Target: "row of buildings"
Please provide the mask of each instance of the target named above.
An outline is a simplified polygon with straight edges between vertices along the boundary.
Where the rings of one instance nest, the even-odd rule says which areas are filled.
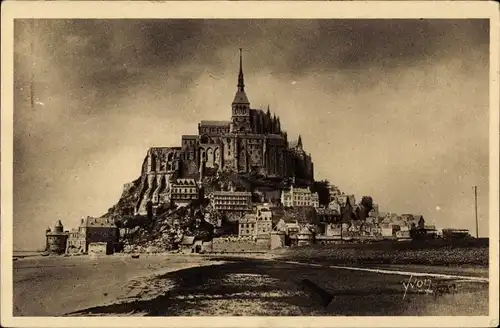
[[[229,190],[218,190],[210,192],[205,195],[203,188],[203,184],[193,179],[176,179],[171,182],[171,188],[166,194],[170,202],[178,206],[185,206],[192,202],[205,197],[209,199],[211,207],[216,211],[221,212],[230,212],[244,215],[252,210],[253,200],[252,202],[253,194],[248,191],[237,191],[232,188]],[[289,188],[281,190],[273,190],[273,195],[279,195],[278,200],[285,207],[309,207],[320,208],[318,193],[314,193],[308,188],[298,188],[292,185]],[[154,202],[150,202],[153,208],[157,207]],[[156,195],[154,195],[152,200],[156,200]]]
[[[82,219],[78,228],[65,231],[60,220],[53,229],[49,228],[46,231],[46,249],[52,253],[86,253],[90,252],[101,253],[107,253],[114,252],[119,239],[119,230],[110,218],[96,218],[88,217]],[[222,212],[237,213],[240,217],[240,236],[251,236],[269,233],[272,227],[271,222],[272,214],[267,206],[257,205],[257,212],[253,213],[252,193],[243,191],[228,190],[230,191],[213,191],[207,196],[214,211],[224,213]],[[204,196],[202,188],[195,179],[176,179],[172,184],[170,196],[172,202],[179,206],[184,206]],[[296,188],[292,186],[289,190],[284,190],[281,194],[281,199],[286,207],[301,207],[310,206],[319,207],[319,201],[316,193],[312,193],[308,188]]]
[[[264,212],[261,205],[254,207],[254,213],[246,214],[239,222],[239,237],[245,237],[252,236],[256,241],[268,240],[275,248],[279,240],[285,241],[289,244],[296,245],[315,242],[323,244],[334,243],[343,240],[365,241],[386,239],[401,240],[408,240],[418,238],[460,238],[470,236],[468,230],[452,229],[439,230],[433,225],[427,225],[422,215],[418,214],[403,214],[399,215],[394,213],[380,212],[378,203],[373,205],[366,218],[360,219],[353,215],[347,222],[343,213],[347,211],[356,212],[362,204],[356,204],[356,199],[354,195],[349,195],[342,192],[335,186],[330,186],[329,197],[329,206],[319,206],[310,192],[301,189],[297,190],[293,188],[282,193],[281,204],[286,208],[306,206],[314,208],[315,224],[307,220],[299,220],[295,217],[274,213],[278,213],[276,204],[266,204]],[[276,237],[282,232],[285,237]],[[267,213],[263,217],[262,213]]]
[[[271,249],[286,246],[315,244],[326,244],[350,241],[355,242],[364,242],[386,240],[393,240],[402,241],[420,238],[432,239],[441,238],[449,239],[458,238],[470,238],[470,232],[465,229],[446,229],[438,230],[434,225],[426,225],[423,216],[408,214],[398,215],[387,213],[373,213],[365,220],[352,220],[348,222],[342,222],[341,217],[336,211],[326,208],[315,209],[319,219],[317,223],[303,222],[287,217],[280,217],[277,221],[272,206],[264,210],[258,207],[255,213],[245,215],[243,219],[239,221],[239,237],[251,237],[257,242],[270,244]]]
[[[252,210],[252,193],[250,192],[229,190],[231,191],[215,191],[209,194],[208,197],[214,210],[221,212],[238,212],[243,215]],[[292,185],[289,189],[276,190],[276,194],[280,194],[280,202],[283,207],[310,207],[319,208],[319,198],[317,193],[313,193],[309,188],[297,188]]]
[[[70,230],[64,230],[64,226],[60,220],[57,221],[53,229],[47,227],[46,234],[46,241],[45,250],[51,253],[58,254],[96,253],[107,254],[113,253],[117,248],[119,240],[119,230],[112,220],[105,218],[97,218],[87,217],[82,219],[78,227]]]
[[[222,193],[211,199],[217,211],[237,211],[243,213],[238,222],[238,237],[252,240],[261,244],[268,244],[272,248],[281,247],[287,245],[305,245],[313,243],[328,244],[343,241],[370,241],[387,239],[398,240],[409,240],[417,237],[430,238],[465,238],[470,237],[469,231],[462,229],[444,229],[440,231],[434,226],[426,225],[422,215],[385,213],[378,211],[378,206],[374,207],[369,216],[363,220],[354,219],[347,222],[343,221],[341,213],[334,207],[345,200],[343,207],[350,202],[351,196],[339,194],[339,198],[331,201],[336,205],[329,207],[314,207],[316,218],[315,223],[305,221],[301,221],[286,215],[286,209],[278,205],[270,203],[252,204],[247,194],[242,193],[230,194]],[[119,231],[115,224],[108,218],[88,218],[82,219],[78,228],[65,231],[61,222],[57,222],[54,228],[46,230],[46,250],[52,253],[96,253],[109,254],[115,252],[119,239]]]

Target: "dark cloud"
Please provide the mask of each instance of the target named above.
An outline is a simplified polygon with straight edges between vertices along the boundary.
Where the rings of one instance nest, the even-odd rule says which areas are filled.
[[[376,65],[389,69],[405,65],[413,65],[420,59],[450,55],[465,48],[488,46],[488,20],[482,20],[258,20],[81,20],[40,20],[37,24],[39,31],[35,31],[39,42],[49,49],[46,59],[66,73],[67,80],[76,80],[84,85],[133,84],[139,81],[138,76],[150,70],[159,69],[169,70],[187,63],[201,62],[216,70],[228,65],[217,58],[217,51],[224,47],[233,47],[235,52],[240,45],[250,52],[260,54],[258,62],[262,70],[266,69],[277,73],[299,75],[318,69],[361,69]],[[17,21],[16,39],[28,35],[30,26],[26,21]],[[193,81],[200,72],[192,71]]]

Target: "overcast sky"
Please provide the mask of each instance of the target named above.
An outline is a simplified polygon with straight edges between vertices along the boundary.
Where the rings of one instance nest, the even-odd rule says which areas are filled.
[[[487,20],[108,20],[15,20],[14,198],[14,230],[15,248],[35,249],[44,245],[44,229],[60,218],[68,229],[76,226],[82,216],[100,216],[119,199],[124,183],[137,179],[147,149],[152,146],[177,146],[182,134],[196,134],[198,120],[229,120],[237,80],[239,47],[244,49],[244,69],[247,94],[253,108],[272,107],[292,140],[300,133],[306,150],[313,156],[316,179],[328,179],[346,193],[354,193],[359,200],[363,195],[371,195],[382,211],[423,214],[427,222],[442,227],[468,228],[475,235],[473,185],[479,188],[480,235],[488,234],[488,117],[489,28]],[[31,108],[29,84],[31,74],[36,82],[34,92],[38,104]]]

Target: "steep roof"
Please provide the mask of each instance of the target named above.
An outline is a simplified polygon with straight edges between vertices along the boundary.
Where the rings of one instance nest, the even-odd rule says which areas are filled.
[[[239,221],[239,223],[254,223],[256,222],[256,218],[255,214],[245,214]]]
[[[192,186],[196,185],[196,181],[194,179],[188,178],[181,178],[176,180],[171,184],[176,185],[181,185]]]
[[[340,216],[340,212],[334,209],[328,208],[317,208],[316,211],[318,215],[329,215]]]
[[[249,101],[247,96],[245,92],[243,91],[237,91],[234,98],[233,103],[245,104],[249,104]]]
[[[200,123],[201,126],[228,126],[230,125],[230,121],[214,120],[202,120]]]
[[[305,227],[303,227],[299,230],[299,234],[304,234],[311,235],[312,233],[308,228],[304,226]]]

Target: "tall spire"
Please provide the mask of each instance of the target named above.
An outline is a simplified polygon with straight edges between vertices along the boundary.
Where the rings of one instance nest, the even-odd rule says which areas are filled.
[[[233,104],[246,105],[248,108],[249,102],[247,96],[244,89],[245,85],[244,84],[244,80],[242,64],[242,48],[240,48],[240,63],[238,79],[237,89],[234,100],[233,99]]]
[[[242,64],[242,48],[240,48],[240,63],[238,81],[238,89],[240,92],[244,92],[244,80]]]

